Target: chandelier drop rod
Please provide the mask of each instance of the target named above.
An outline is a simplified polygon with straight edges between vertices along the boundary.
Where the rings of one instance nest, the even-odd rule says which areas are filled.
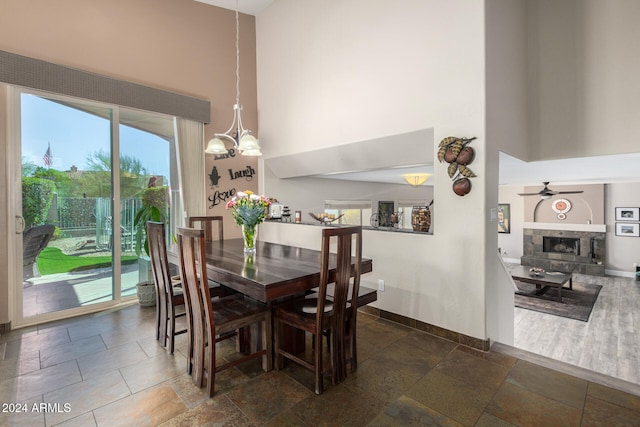
[[[249,156],[261,156],[258,140],[252,135],[250,130],[244,129],[242,123],[241,114],[242,106],[240,103],[240,85],[239,42],[239,22],[238,1],[236,0],[235,20],[236,26],[236,35],[235,39],[236,55],[236,102],[233,107],[234,111],[233,121],[229,129],[224,133],[215,133],[213,137],[209,142],[205,151],[206,153],[220,154],[227,153],[221,138],[227,139],[233,142],[234,146],[242,155]],[[235,127],[235,138],[232,133]]]

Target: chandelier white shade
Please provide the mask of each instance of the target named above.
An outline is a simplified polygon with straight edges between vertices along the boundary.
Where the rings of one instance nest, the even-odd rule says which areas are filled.
[[[223,141],[230,140],[241,155],[248,156],[260,156],[262,155],[258,141],[251,133],[251,131],[244,128],[242,124],[241,114],[242,108],[240,101],[240,85],[239,62],[239,28],[238,5],[237,0],[235,13],[236,23],[236,102],[233,107],[234,111],[233,121],[228,130],[224,133],[216,133],[208,143],[204,153],[215,154],[225,154],[228,152]]]

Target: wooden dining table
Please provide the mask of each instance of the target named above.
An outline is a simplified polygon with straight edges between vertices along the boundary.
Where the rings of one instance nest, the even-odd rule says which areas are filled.
[[[208,278],[252,298],[265,303],[271,303],[287,297],[303,293],[318,286],[320,277],[320,251],[269,242],[258,242],[255,255],[245,256],[243,250],[243,238],[218,241],[207,242],[206,247],[207,272]],[[363,258],[361,265],[361,274],[372,272],[372,260]],[[336,254],[330,254],[330,282],[335,274],[335,266]]]
[[[302,294],[319,286],[321,251],[280,244],[258,241],[256,248],[256,254],[245,256],[243,238],[206,242],[207,278],[256,300],[272,305],[291,297]],[[304,331],[288,331],[282,339],[289,351],[296,353],[304,351]],[[373,264],[371,259],[361,258],[361,274],[372,272]],[[334,281],[336,265],[336,254],[330,254],[329,282]],[[168,249],[169,262],[179,265],[177,250],[175,246]],[[369,292],[365,300],[366,304],[374,301],[378,298],[376,292]],[[248,336],[259,337],[258,333],[252,333]],[[257,343],[251,343],[252,348]]]

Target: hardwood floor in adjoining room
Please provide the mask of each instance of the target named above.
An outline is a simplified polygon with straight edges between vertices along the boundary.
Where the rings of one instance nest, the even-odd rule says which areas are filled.
[[[515,307],[515,347],[573,365],[640,385],[640,281],[636,281],[632,278],[614,277],[602,277],[579,274],[573,274],[573,282],[578,282],[603,285],[588,322],[578,321]]]

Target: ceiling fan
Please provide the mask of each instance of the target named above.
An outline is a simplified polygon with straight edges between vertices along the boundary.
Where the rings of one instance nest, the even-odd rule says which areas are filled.
[[[539,196],[543,199],[548,199],[555,195],[560,194],[574,194],[583,193],[583,190],[571,191],[555,191],[548,188],[549,182],[543,182],[544,188],[540,191],[536,193],[518,193],[518,195],[523,196],[535,196],[535,195]]]

